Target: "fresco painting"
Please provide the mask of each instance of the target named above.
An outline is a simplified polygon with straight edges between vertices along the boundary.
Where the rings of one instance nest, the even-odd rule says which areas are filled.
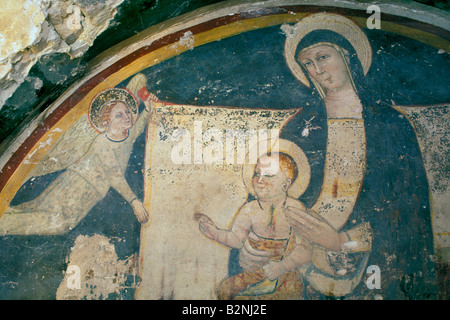
[[[264,147],[276,142],[278,137],[277,133],[287,119],[297,112],[297,110],[266,110],[192,106],[186,105],[166,105],[155,109],[154,117],[148,130],[145,166],[145,193],[144,202],[150,207],[151,224],[145,224],[141,230],[140,271],[142,281],[135,296],[144,299],[216,299],[215,286],[227,272],[229,249],[209,241],[200,234],[198,223],[194,217],[195,213],[201,212],[208,213],[220,226],[227,226],[241,205],[247,200],[248,192],[240,174],[243,163],[252,166],[255,162],[249,153],[249,145],[257,143]],[[199,286],[209,288],[204,291],[196,291]],[[214,157],[213,151],[220,155]]]
[[[438,299],[439,282],[437,262],[448,247],[448,117],[448,84],[443,76],[449,69],[448,39],[432,34],[424,43],[416,39],[421,30],[410,33],[388,21],[389,31],[366,29],[364,13],[295,7],[241,14],[222,24],[199,31],[182,30],[177,33],[178,40],[133,54],[83,85],[43,119],[52,123],[22,150],[21,160],[4,154],[0,227],[2,270],[1,296],[11,298],[90,299],[278,299],[282,300],[349,299]],[[381,273],[375,283],[370,269]]]

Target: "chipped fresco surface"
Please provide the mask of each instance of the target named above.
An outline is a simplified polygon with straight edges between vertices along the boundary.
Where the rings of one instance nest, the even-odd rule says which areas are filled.
[[[448,246],[447,169],[448,93],[445,75],[448,70],[448,40],[442,40],[437,48],[396,32],[395,26],[387,30],[360,29],[342,15],[324,15],[308,23],[301,8],[293,8],[284,16],[278,9],[244,19],[203,30],[183,30],[163,47],[132,57],[129,69],[110,71],[108,79],[74,94],[67,116],[48,113],[47,119],[59,117],[24,154],[10,179],[3,179],[1,228],[2,296],[8,298],[93,299],[216,299],[233,292],[236,278],[247,283],[238,298],[309,299],[336,297],[347,299],[433,299],[438,298],[437,261],[445,261]],[[354,91],[344,106],[333,104],[327,83],[314,78],[314,70],[285,44],[298,36],[297,30],[318,29],[317,25],[325,25],[345,38],[348,33],[341,23],[353,30],[358,39],[328,47],[351,72],[341,70],[337,75],[346,75]],[[257,182],[245,180],[246,172],[254,177],[257,163],[239,163],[239,152],[250,153],[250,141],[260,143],[278,134],[293,147],[279,149],[288,154],[298,148],[307,161],[292,156],[298,172],[265,196],[258,192]],[[237,258],[251,244],[263,252],[283,237],[295,243],[295,248],[281,247],[290,253],[263,263],[257,274],[249,272]],[[236,143],[227,148],[227,130],[244,134],[244,148]],[[228,227],[236,234],[237,226],[257,236],[230,242]],[[316,33],[304,47],[324,42],[328,34]],[[381,269],[381,283],[370,283],[372,266]],[[251,214],[253,221],[232,224],[233,219]],[[308,219],[315,225],[316,235],[302,228]],[[367,14],[351,12],[360,22]],[[6,163],[2,176],[11,170]],[[318,55],[305,58],[320,61]],[[307,176],[301,188],[296,184]],[[236,157],[227,157],[230,150]]]
[[[99,2],[81,1],[19,0],[21,1],[5,1],[5,6],[0,13],[1,17],[0,56],[0,86],[2,90],[0,97],[0,106],[3,106],[5,102],[25,80],[30,70],[40,58],[50,54],[59,53],[69,54],[73,58],[79,57],[85,53],[93,43],[96,37],[107,28],[117,12],[115,8],[121,4],[123,0]]]
[[[136,257],[132,256],[123,261],[118,259],[114,245],[112,245],[107,237],[99,235],[87,236],[79,235],[76,240],[68,257],[68,266],[65,276],[57,290],[56,295],[56,299],[61,300],[98,300],[111,298],[120,296],[121,292],[126,291],[127,287],[133,288],[135,285],[136,265]]]

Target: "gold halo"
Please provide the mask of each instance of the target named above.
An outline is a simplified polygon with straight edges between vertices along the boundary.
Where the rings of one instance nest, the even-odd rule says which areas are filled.
[[[278,139],[270,145],[271,141],[264,141],[264,146],[260,143],[251,147],[248,154],[252,154],[256,149],[257,158],[269,152],[281,152],[290,155],[294,160],[298,169],[298,176],[292,183],[288,191],[288,195],[293,198],[297,198],[303,194],[309,185],[311,174],[311,169],[307,158],[302,149],[292,142],[284,139]],[[249,193],[253,195],[255,194],[252,183],[252,179],[254,175],[254,171],[256,164],[246,164],[242,166],[241,172],[243,181]],[[247,159],[249,159],[249,155],[247,155]]]
[[[363,68],[364,75],[366,75],[372,63],[372,49],[367,37],[360,27],[353,21],[341,15],[330,13],[318,13],[307,16],[293,26],[291,33],[287,28],[287,38],[285,42],[285,46],[284,53],[287,64],[294,76],[306,86],[310,88],[310,83],[300,66],[295,56],[296,50],[299,43],[306,35],[315,30],[328,30],[336,32],[346,38],[354,48]]]
[[[101,113],[104,107],[109,103],[113,101],[119,101],[123,102],[127,106],[131,113],[133,119],[133,123],[135,123],[138,116],[138,108],[139,104],[137,99],[129,90],[121,88],[109,88],[104,90],[95,96],[92,101],[90,105],[89,112],[89,120],[93,128],[100,133],[102,133],[108,128],[101,122]]]

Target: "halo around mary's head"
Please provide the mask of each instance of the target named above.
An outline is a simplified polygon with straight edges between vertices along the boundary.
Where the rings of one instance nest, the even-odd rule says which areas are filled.
[[[287,36],[284,53],[287,64],[294,76],[306,86],[311,86],[297,59],[296,54],[298,44],[310,33],[317,30],[323,30],[332,31],[344,37],[354,48],[363,69],[364,74],[367,74],[372,62],[372,48],[365,34],[355,22],[341,15],[330,13],[319,13],[306,16],[291,28],[284,28]]]
[[[305,192],[309,184],[311,175],[311,169],[307,157],[301,148],[300,148],[294,143],[288,140],[282,139],[278,139],[274,141],[259,141],[258,144],[254,145],[249,148],[249,153],[247,156],[247,161],[251,158],[250,154],[255,154],[255,159],[259,159],[262,156],[270,152],[284,153],[293,158],[298,170],[297,178],[293,181],[288,191],[288,195],[293,198],[297,198]],[[252,181],[256,164],[253,164],[249,161],[242,166],[242,179],[249,193],[254,195],[255,193],[253,187]]]

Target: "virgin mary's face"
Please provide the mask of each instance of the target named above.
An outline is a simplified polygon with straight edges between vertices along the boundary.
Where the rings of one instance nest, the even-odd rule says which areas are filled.
[[[303,51],[298,57],[299,62],[304,66],[313,79],[317,81],[327,92],[332,91],[337,92],[346,87],[352,84],[351,83],[345,62],[342,56],[334,47],[323,44]]]

